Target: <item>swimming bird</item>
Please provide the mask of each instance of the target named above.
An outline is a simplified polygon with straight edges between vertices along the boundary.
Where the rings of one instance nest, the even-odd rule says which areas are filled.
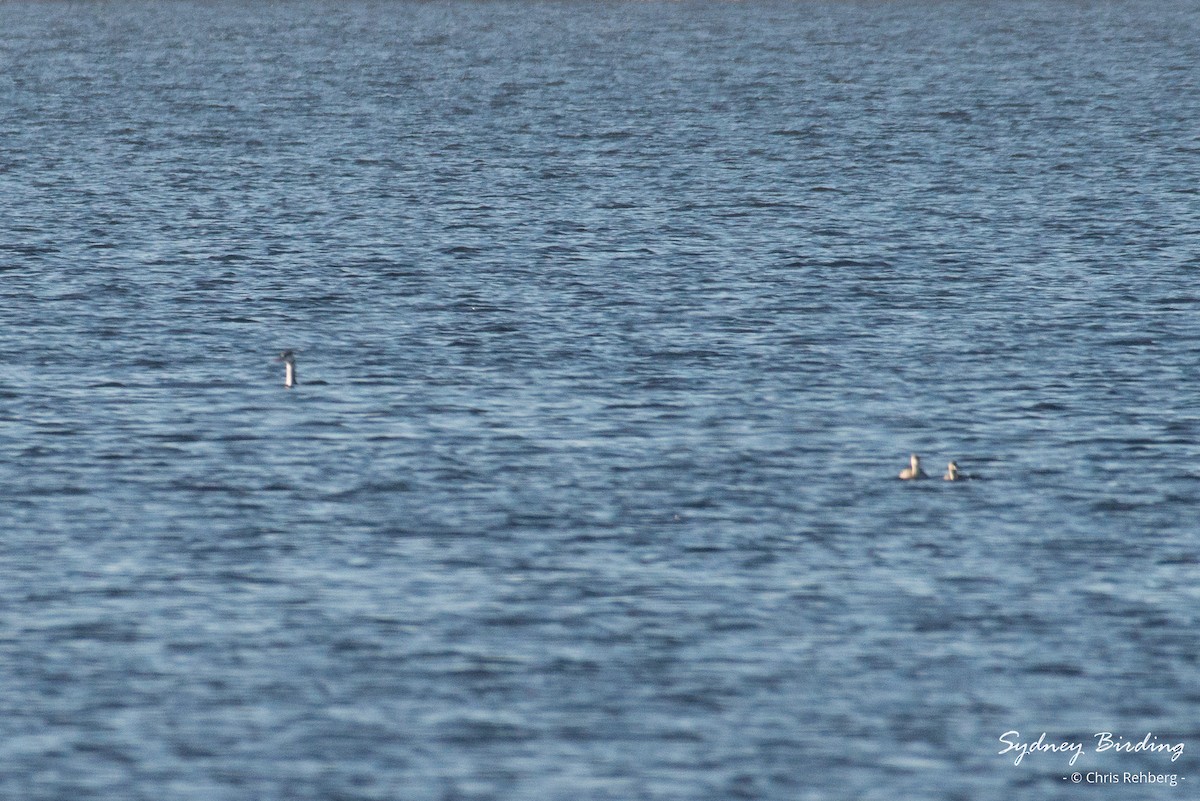
[[[928,478],[927,474],[921,469],[918,455],[912,454],[910,458],[910,467],[905,469],[900,472],[898,477],[902,480],[910,480]]]
[[[280,355],[277,360],[283,362],[285,366],[285,376],[284,387],[291,389],[297,384],[294,354],[292,350],[285,350]]]
[[[966,477],[961,474],[955,461],[950,461],[948,464],[947,471],[943,478],[946,481],[955,481],[964,479]]]

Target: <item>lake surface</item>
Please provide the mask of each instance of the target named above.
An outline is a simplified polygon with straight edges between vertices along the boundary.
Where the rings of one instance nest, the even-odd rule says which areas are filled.
[[[0,796],[24,801],[527,800],[531,801],[1186,798],[1200,781],[1200,6],[1190,2],[311,2],[112,2],[0,3]],[[1071,770],[1179,774],[1181,785],[1072,786]],[[1087,745],[1076,764],[1059,753],[999,754],[1006,731]],[[1094,752],[1101,732],[1186,745],[1183,754]],[[980,481],[898,482],[912,451],[936,480],[951,458]],[[295,349],[300,386],[287,391],[275,355]]]

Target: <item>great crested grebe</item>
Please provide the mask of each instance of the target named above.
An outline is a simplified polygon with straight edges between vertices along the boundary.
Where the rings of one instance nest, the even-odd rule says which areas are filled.
[[[902,480],[911,480],[927,478],[927,474],[921,469],[918,455],[912,454],[910,457],[910,467],[905,469],[900,472],[898,477]]]
[[[955,460],[948,463],[947,471],[943,478],[946,481],[956,481],[965,478],[960,472]]]
[[[285,366],[285,377],[284,386],[289,389],[294,387],[298,382],[296,378],[295,359],[294,354],[292,350],[285,350],[280,355],[277,360],[283,362]]]

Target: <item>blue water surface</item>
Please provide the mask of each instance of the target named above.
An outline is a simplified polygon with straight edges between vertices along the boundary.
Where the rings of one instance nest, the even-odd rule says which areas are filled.
[[[1200,519],[1200,6],[1186,0],[798,2],[148,2],[11,2],[0,5],[0,794],[21,801],[715,800],[1187,798],[1200,777]],[[1006,731],[1088,744],[1074,767],[1059,753],[999,754]],[[1179,774],[1182,783],[1074,787],[1072,770]],[[1093,752],[1100,732],[1185,745],[1184,754]],[[275,354],[294,348],[301,385],[286,391]],[[935,481],[895,481],[915,451]],[[937,481],[950,458],[979,481]]]

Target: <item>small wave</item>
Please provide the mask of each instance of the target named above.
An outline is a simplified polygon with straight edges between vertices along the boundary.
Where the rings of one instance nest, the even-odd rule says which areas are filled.
[[[1149,502],[1143,503],[1132,502],[1113,499],[1106,499],[1093,503],[1092,508],[1095,512],[1108,513],[1113,513],[1133,511],[1155,505]]]
[[[67,640],[75,641],[80,640],[91,640],[110,643],[129,643],[136,642],[138,638],[136,626],[132,624],[120,624],[109,621],[95,621],[69,624],[52,628],[46,631],[47,637],[50,641]]]
[[[1026,411],[1033,412],[1050,412],[1065,411],[1069,408],[1063,404],[1051,401],[1041,401],[1026,407]]]
[[[0,251],[7,251],[18,255],[27,256],[47,255],[59,252],[59,248],[51,245],[41,245],[18,243],[11,244],[0,244]]]
[[[483,252],[483,248],[465,245],[455,245],[441,250],[442,254],[449,255],[458,256],[475,255]]]
[[[446,720],[437,727],[439,731],[437,738],[443,742],[455,745],[464,745],[475,746],[493,743],[502,743],[509,744],[534,740],[537,736],[536,732],[517,722],[499,718],[487,718],[479,716],[464,717],[456,719]]]
[[[1050,662],[1048,663],[1036,663],[1025,668],[1024,672],[1039,675],[1067,677],[1078,677],[1086,675],[1086,671],[1077,665],[1059,662]]]
[[[961,110],[948,110],[937,112],[936,117],[948,121],[968,123],[972,121],[972,116],[967,111]]]

